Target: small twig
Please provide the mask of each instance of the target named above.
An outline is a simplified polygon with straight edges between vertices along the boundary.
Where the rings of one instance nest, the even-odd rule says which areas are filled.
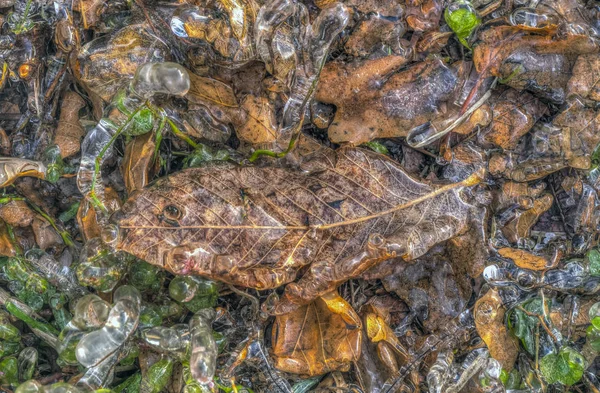
[[[491,3],[480,11],[478,11],[479,14],[481,18],[483,18],[488,15],[495,11],[502,6],[503,2],[503,0],[498,0],[492,3]]]

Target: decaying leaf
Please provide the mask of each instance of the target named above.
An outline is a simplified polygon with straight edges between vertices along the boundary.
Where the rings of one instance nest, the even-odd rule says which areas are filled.
[[[0,187],[6,187],[10,185],[18,178],[28,176],[44,179],[46,172],[46,166],[41,162],[11,157],[0,157]]]
[[[405,26],[401,19],[396,17],[402,13],[400,6],[396,4],[397,10],[392,9],[388,11],[392,14],[388,18],[386,14],[372,14],[368,16],[366,20],[361,21],[354,29],[351,35],[344,45],[345,51],[354,56],[359,56],[366,57],[374,51],[383,47],[388,48],[393,53],[402,53],[403,49],[401,45],[400,37],[405,33]]]
[[[27,204],[24,200],[14,200],[0,206],[0,218],[5,222],[10,225],[15,226],[20,226],[25,227],[31,225],[31,223],[36,216],[36,214]]]
[[[195,391],[290,393],[489,393],[526,391],[549,393],[598,391],[600,366],[600,82],[600,2],[577,0],[71,0],[0,0],[0,155],[0,166],[0,310],[0,391],[112,390],[145,393]]]
[[[131,198],[114,218],[123,232],[117,248],[178,274],[198,274],[237,285],[259,289],[274,288],[295,280],[298,269],[310,264],[310,268],[298,283],[288,284],[284,295],[272,311],[277,314],[288,312],[334,289],[349,278],[356,277],[382,261],[396,256],[409,260],[421,256],[434,245],[465,232],[469,228],[471,220],[480,216],[481,209],[465,199],[464,189],[481,181],[482,173],[478,172],[460,182],[443,186],[433,186],[413,179],[395,162],[384,156],[361,149],[342,149],[331,155],[320,156],[312,161],[312,172],[305,173],[283,168],[240,167],[228,164],[189,169],[163,179]]]
[[[543,30],[533,33],[526,29],[514,26],[499,26],[482,32],[479,36],[480,40],[473,50],[473,60],[478,71],[484,76],[492,75],[508,77],[510,75],[502,75],[501,66],[512,56],[518,56],[525,53],[532,53],[533,56],[550,54],[567,55],[573,55],[593,53],[598,50],[596,42],[587,35],[581,35],[555,36],[556,30]]]
[[[511,218],[506,220],[507,221],[501,230],[504,235],[510,242],[517,243],[521,239],[529,237],[531,228],[533,227],[543,213],[550,209],[554,200],[552,194],[545,194],[537,199],[535,199],[531,208],[524,210],[514,210]]]
[[[513,89],[507,89],[503,92],[491,96],[491,104],[492,114],[491,125],[480,133],[479,137],[482,143],[495,145],[505,149],[514,149],[517,145],[521,137],[527,133],[532,129],[534,124],[547,110],[545,106],[536,98],[532,95],[526,92],[518,92]]]
[[[292,373],[312,376],[324,374],[331,371],[340,370],[345,371],[349,369],[350,363],[359,358],[362,339],[362,325],[359,317],[349,304],[335,292],[331,292],[300,308],[293,312],[276,317],[273,329],[273,344],[274,366],[281,370]]]
[[[505,325],[504,316],[506,311],[500,297],[495,289],[490,289],[483,297],[479,298],[474,307],[474,315],[477,332],[486,344],[490,352],[490,356],[497,360],[502,366],[502,368],[508,371],[512,370],[519,352],[519,347],[517,338],[510,333]]]
[[[598,111],[585,105],[580,99],[571,99],[564,110],[555,117],[552,123],[538,123],[532,132],[533,147],[529,150],[524,143],[520,149],[513,152],[492,154],[489,163],[490,173],[501,175],[509,179],[520,182],[535,180],[568,166],[580,169],[589,169],[591,165],[591,155],[600,141],[600,115]]]
[[[507,85],[519,91],[527,90],[534,93],[539,97],[555,103],[560,104],[565,101],[567,84],[570,78],[571,72],[574,62],[574,57],[560,53],[545,53],[541,54],[527,49],[522,50],[518,49],[508,57],[500,67],[498,77]]]
[[[137,190],[140,190],[147,185],[150,179],[150,174],[154,161],[155,145],[153,133],[147,133],[135,137],[127,144],[122,164],[122,169],[123,177],[128,194],[130,194]]]
[[[80,152],[81,140],[84,135],[84,130],[82,126],[79,122],[79,111],[85,106],[85,102],[81,96],[74,92],[67,92],[63,98],[60,117],[56,130],[54,138],[54,144],[58,145],[60,152],[62,158],[68,158]]]
[[[242,64],[252,59],[254,53],[251,40],[258,7],[254,0],[240,1],[230,1],[208,2],[208,9],[200,9],[196,12],[184,12],[179,16],[184,34],[188,37],[206,41],[214,51],[213,55],[219,57],[219,61],[238,63]]]
[[[384,269],[375,268],[366,276],[370,279],[380,278],[385,289],[396,294],[412,309],[419,309],[423,316],[422,324],[426,331],[433,331],[440,325],[444,325],[458,316],[460,312],[467,303],[472,290],[470,280],[466,273],[471,269],[468,262],[456,260],[450,261],[446,256],[440,255],[433,250],[431,254],[426,257],[420,258],[411,264],[401,264],[395,263],[391,272]],[[383,263],[391,265],[388,261]]]
[[[375,60],[368,60],[347,64],[332,62],[326,65],[322,73],[315,100],[336,105],[337,109],[335,117],[328,130],[330,140],[337,143],[345,142],[357,145],[378,138],[406,136],[411,129],[434,119],[441,113],[441,107],[461,85],[462,74],[467,70],[463,63],[452,66],[448,66],[438,59],[434,59],[417,64],[403,71],[394,73],[407,62],[408,58],[400,56],[390,56]]]
[[[162,62],[170,60],[171,52],[161,39],[157,39],[148,27],[142,25],[130,25],[110,34],[102,36],[81,47],[77,54],[76,61],[72,66],[74,74],[82,84],[105,101],[109,102],[116,92],[127,84],[134,76],[139,65],[150,62]]]
[[[600,101],[600,55],[596,54],[578,56],[572,71],[573,76],[569,79],[567,91],[568,91],[568,95],[578,95],[584,98],[588,98],[596,101]]]
[[[4,129],[0,127],[0,154],[5,155],[9,155],[11,150],[11,141],[7,135],[5,130]]]
[[[63,240],[62,240],[60,235],[48,221],[39,217],[35,217],[31,225],[37,247],[43,250],[49,249],[51,247],[63,244]]]
[[[406,2],[407,7],[406,12],[406,22],[411,30],[419,32],[423,32],[433,30],[437,28],[444,9],[443,1],[435,0],[410,0]]]
[[[249,94],[245,96],[240,105],[231,87],[219,81],[209,78],[190,75],[192,83],[187,97],[190,101],[204,106],[214,119],[220,122],[233,125],[237,135],[241,139],[252,144],[256,144],[272,142],[277,139],[277,125],[275,117],[275,108],[273,102],[266,97]]]
[[[253,144],[274,142],[278,136],[275,115],[275,109],[272,102],[267,97],[256,97],[248,94],[243,101],[241,107],[242,111],[241,118],[235,126],[236,132],[239,138]]]
[[[193,102],[201,103],[210,102],[222,107],[238,108],[239,105],[232,88],[224,83],[211,78],[202,77],[190,72],[189,75],[191,83],[186,98]]]
[[[551,262],[544,257],[539,255],[536,255],[530,252],[523,250],[506,247],[498,250],[498,252],[501,256],[512,260],[518,267],[533,270],[543,270],[547,269],[551,267]]]
[[[495,210],[498,211],[508,208],[517,203],[522,209],[528,209],[532,207],[534,200],[542,195],[546,187],[545,183],[528,184],[530,183],[520,183],[512,181],[505,181],[502,185],[495,204]]]

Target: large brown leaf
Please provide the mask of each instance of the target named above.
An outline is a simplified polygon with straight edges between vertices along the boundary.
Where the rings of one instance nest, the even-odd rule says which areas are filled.
[[[239,104],[231,87],[217,80],[200,76],[190,73],[191,87],[186,96],[190,101],[205,107],[214,119],[220,122],[233,125],[237,135],[241,139],[252,144],[274,142],[278,136],[274,104],[265,96],[246,95]]]
[[[292,373],[313,376],[341,369],[347,371],[350,363],[359,359],[362,339],[361,321],[357,314],[348,303],[335,292],[331,292],[307,305],[300,307],[296,311],[276,317],[273,329],[273,353],[276,367],[281,370]]]
[[[311,172],[303,172],[281,168],[240,167],[233,165],[216,165],[186,170],[162,179],[131,198],[114,218],[122,230],[118,247],[151,263],[165,268],[177,274],[196,274],[238,285],[260,289],[274,288],[295,280],[298,269],[312,265],[299,282],[288,285],[285,293],[273,312],[284,313],[323,295],[350,278],[355,277],[384,260],[399,256],[408,261],[426,253],[432,246],[467,231],[472,217],[480,217],[481,209],[468,201],[464,188],[478,183],[482,176],[481,171],[458,183],[437,187],[412,178],[394,161],[373,152],[353,148],[319,156],[310,161]]]

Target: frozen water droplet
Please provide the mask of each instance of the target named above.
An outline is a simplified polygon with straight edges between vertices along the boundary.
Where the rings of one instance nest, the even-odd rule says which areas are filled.
[[[126,285],[116,289],[114,296],[115,304],[109,313],[106,323],[103,328],[86,334],[79,342],[76,349],[76,356],[78,361],[86,367],[91,367],[98,364],[118,349],[130,336],[134,331],[139,321],[141,296],[138,290],[134,287]]]
[[[191,84],[189,76],[186,69],[177,63],[167,62],[162,63],[147,63],[139,67],[136,72],[134,79],[131,84],[132,90],[137,94],[143,97],[149,97],[155,94],[160,93],[183,96],[188,92]]]

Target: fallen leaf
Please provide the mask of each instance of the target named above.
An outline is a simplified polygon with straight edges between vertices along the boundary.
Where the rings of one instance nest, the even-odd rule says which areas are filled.
[[[312,172],[308,173],[282,168],[239,167],[234,165],[222,164],[189,169],[158,181],[153,186],[138,193],[125,204],[115,219],[123,231],[118,248],[177,274],[197,274],[233,284],[260,289],[274,288],[293,281],[300,267],[313,264],[298,283],[288,284],[285,294],[273,311],[278,314],[290,311],[334,289],[349,278],[356,277],[384,260],[399,256],[408,261],[421,256],[434,245],[465,232],[482,211],[462,198],[461,190],[478,183],[482,178],[479,172],[458,183],[435,186],[413,179],[395,162],[387,157],[361,149],[342,149],[332,155],[312,159]]]
[[[438,0],[410,0],[406,2],[406,12],[405,10],[406,19],[409,29],[418,32],[424,32],[437,29],[444,9],[444,3]]]
[[[547,111],[546,107],[536,98],[532,95],[526,92],[519,92],[513,89],[507,89],[502,92],[493,94],[490,100],[492,112],[491,124],[479,134],[479,140],[484,144],[488,144],[498,146],[504,149],[514,149],[517,145],[521,137],[530,131],[534,125]]]
[[[95,27],[96,24],[101,16],[102,9],[103,9],[107,0],[74,0],[73,3],[73,10],[81,13],[84,28],[87,29]]]
[[[232,88],[224,83],[214,79],[199,76],[189,71],[190,83],[190,88],[185,97],[189,100],[196,103],[203,103],[210,102],[223,107],[239,108],[239,105]]]
[[[24,200],[12,200],[7,203],[0,206],[0,217],[3,221],[12,226],[25,227],[31,225],[32,221],[36,216],[36,214],[29,206]]]
[[[515,249],[507,247],[498,250],[498,252],[501,256],[512,260],[518,267],[533,270],[544,270],[551,266],[549,262],[546,258],[531,253],[524,250]]]
[[[538,123],[532,132],[533,147],[529,150],[525,144],[513,152],[493,153],[489,162],[489,167],[491,175],[499,175],[512,180],[520,182],[535,180],[568,166],[579,169],[589,169],[591,165],[591,156],[595,148],[600,142],[600,112],[587,106],[579,99],[574,99],[569,101],[566,106],[554,119],[552,123]]]
[[[54,144],[58,145],[60,152],[62,158],[67,158],[76,154],[80,151],[81,141],[85,133],[83,128],[79,121],[79,111],[85,106],[85,102],[81,96],[74,92],[67,92],[63,98],[60,117],[56,130],[54,138]]]
[[[171,51],[164,42],[156,37],[146,25],[138,24],[125,27],[110,34],[105,35],[89,42],[80,48],[71,67],[75,76],[81,84],[108,103],[118,90],[125,87],[132,80],[139,65],[151,62],[164,62],[170,60]]]
[[[241,106],[246,118],[235,125],[236,132],[239,138],[252,144],[256,144],[273,142],[277,139],[278,135],[277,125],[275,115],[275,108],[268,98],[264,97],[256,97],[248,94],[243,101]]]
[[[521,239],[529,237],[531,228],[535,225],[542,214],[548,210],[549,210],[553,203],[554,199],[551,194],[545,194],[534,201],[531,208],[523,211],[521,210],[516,210],[512,219],[507,222],[501,229],[502,232],[507,239],[512,243],[516,243]]]
[[[32,222],[31,226],[33,231],[36,244],[39,249],[46,250],[52,247],[57,246],[63,244],[63,240],[62,240],[60,235],[48,221],[42,218],[36,217]]]
[[[474,307],[474,315],[476,328],[479,335],[487,346],[490,352],[490,356],[499,362],[504,370],[509,371],[513,369],[516,360],[519,352],[518,340],[509,332],[505,325],[504,316],[506,311],[500,297],[495,289],[490,289],[486,294],[477,300]]]
[[[278,135],[274,104],[266,97],[247,94],[239,105],[231,87],[219,81],[210,78],[200,77],[196,75],[191,75],[191,87],[186,97],[192,102],[205,106],[212,116],[219,122],[232,124],[239,138],[252,144],[270,143],[276,140]]]
[[[320,375],[337,370],[348,371],[350,363],[359,359],[362,337],[362,329],[360,318],[348,303],[334,291],[318,298],[313,302],[287,314],[277,316],[274,323],[272,336],[274,364],[276,368],[286,372],[311,376]]]
[[[319,101],[335,105],[337,109],[334,119],[328,130],[330,141],[337,143],[346,142],[357,146],[376,138],[397,137],[406,136],[411,129],[441,117],[441,108],[461,85],[460,81],[465,75],[459,75],[460,71],[466,70],[462,63],[450,67],[437,58],[413,65],[405,70],[395,72],[408,62],[408,58],[397,56],[388,56],[379,59],[360,61],[347,64],[335,62],[328,63],[323,70],[315,97]]]
[[[600,55],[596,54],[590,54],[588,55],[582,55],[578,56],[572,71],[573,76],[569,79],[567,91],[568,91],[568,95],[578,95],[584,98],[588,98],[596,101],[600,101]]]

